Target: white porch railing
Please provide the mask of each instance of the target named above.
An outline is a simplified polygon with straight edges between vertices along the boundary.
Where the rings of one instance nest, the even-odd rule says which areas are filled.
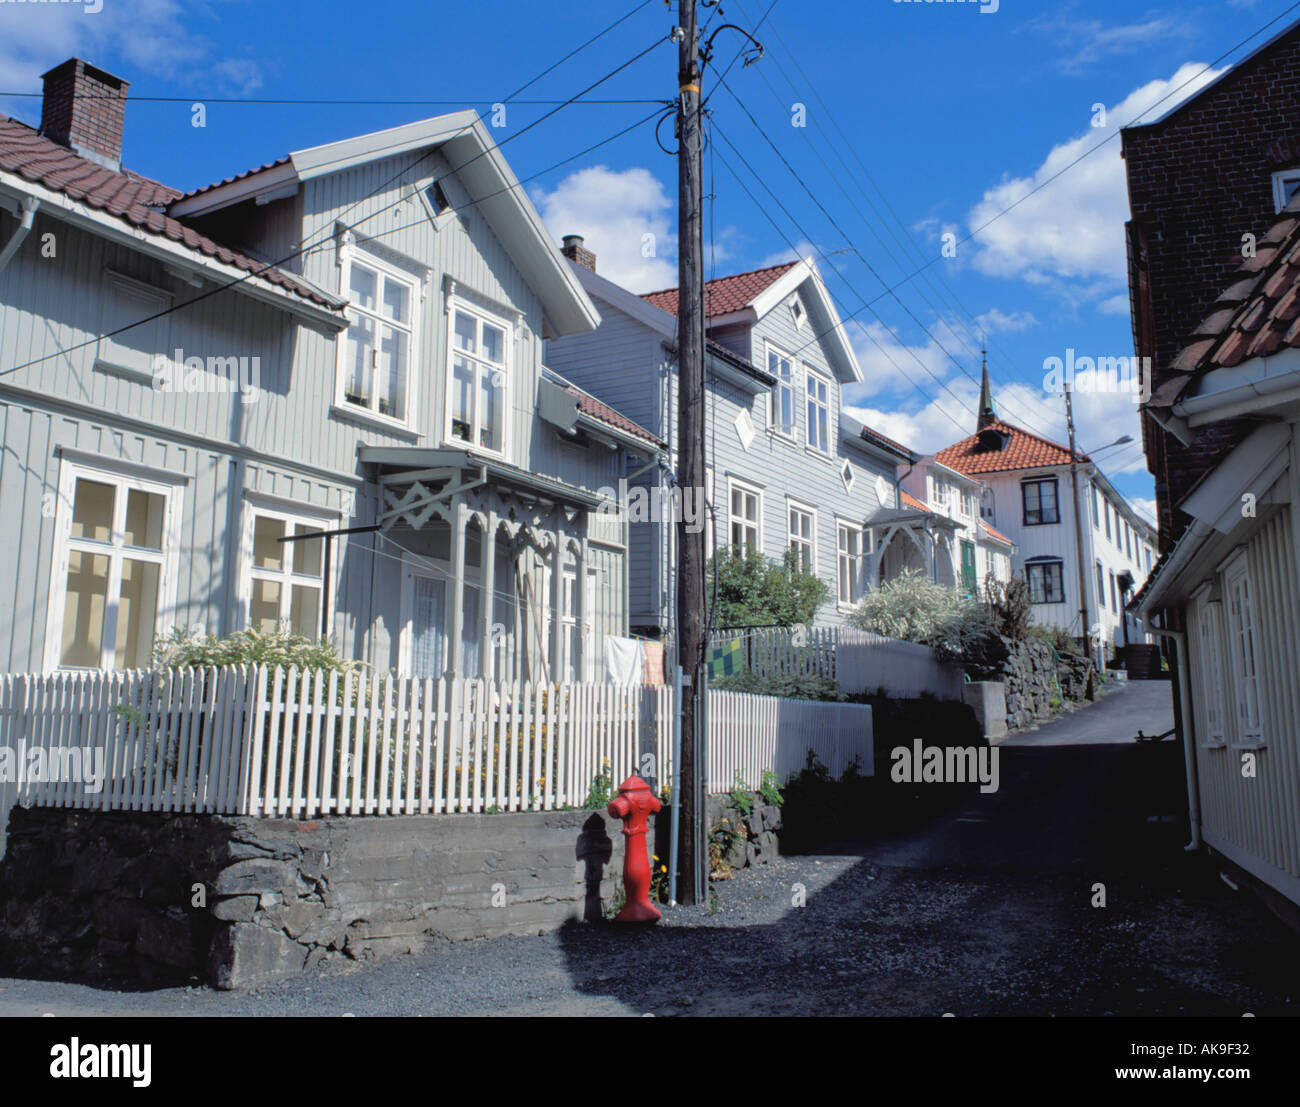
[[[328,815],[402,815],[555,809],[583,805],[594,778],[607,766],[614,786],[635,771],[660,791],[670,783],[674,700],[670,686],[489,684],[461,679],[430,680],[383,675],[287,671],[244,667],[152,672],[74,672],[0,677],[0,746],[9,749],[22,777],[0,796],[0,828],[12,803],[111,810],[198,812],[306,818]],[[855,757],[871,771],[871,709],[711,691],[709,705],[709,786],[718,792],[731,789],[737,772],[754,788],[769,767],[783,779],[803,766],[810,749],[837,774]]]

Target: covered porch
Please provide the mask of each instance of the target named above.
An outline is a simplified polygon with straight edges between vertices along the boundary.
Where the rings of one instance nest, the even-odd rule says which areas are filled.
[[[961,526],[952,520],[922,508],[881,508],[866,521],[871,534],[873,553],[867,562],[867,578],[873,588],[909,570],[918,571],[930,580],[952,587],[957,586],[954,564],[955,535]]]
[[[363,446],[360,457],[378,487],[380,532],[388,550],[401,561],[396,573],[384,568],[386,601],[375,606],[396,623],[396,635],[390,635],[390,664],[400,675],[435,678],[457,676],[494,681],[582,681],[596,679],[605,634],[621,633],[624,562],[623,550],[609,540],[607,515],[597,513],[603,499],[583,489],[462,450]]]

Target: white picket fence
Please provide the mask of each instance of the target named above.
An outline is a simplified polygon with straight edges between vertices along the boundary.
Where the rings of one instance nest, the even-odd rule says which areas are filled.
[[[553,809],[583,804],[595,777],[606,772],[614,785],[635,771],[660,791],[672,780],[673,691],[669,686],[503,684],[242,667],[151,672],[70,672],[0,677],[0,741],[26,769],[34,760],[47,766],[40,779],[26,778],[0,797],[0,828],[11,804],[141,811],[204,812],[308,818],[324,815],[404,815]],[[711,691],[709,705],[709,783],[711,790],[730,791],[737,772],[754,788],[767,767],[784,779],[803,765],[810,749],[837,773],[855,756],[871,770],[871,709]]]
[[[854,628],[833,626],[825,627],[758,628],[745,630],[713,632],[710,636],[710,649],[739,642],[746,669],[759,676],[817,675],[833,680],[837,677],[836,658],[838,646],[867,640],[871,636]]]
[[[772,770],[782,783],[806,766],[809,751],[837,777],[856,762],[863,776],[872,774],[873,758],[871,708],[864,705],[784,699],[711,689],[708,702],[708,792],[715,793],[731,791],[737,776],[751,789],[758,789],[765,770]]]

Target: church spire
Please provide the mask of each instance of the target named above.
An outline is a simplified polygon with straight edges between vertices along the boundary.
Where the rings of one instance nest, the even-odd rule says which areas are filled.
[[[987,363],[987,350],[982,348],[982,367],[981,388],[977,427],[977,432],[982,431],[998,419],[993,397]]]

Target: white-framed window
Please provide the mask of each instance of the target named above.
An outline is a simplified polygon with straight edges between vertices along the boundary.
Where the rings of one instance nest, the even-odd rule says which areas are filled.
[[[174,300],[169,292],[110,270],[104,270],[100,337],[96,358],[96,363],[127,370],[131,373],[152,378],[155,357],[168,355],[170,316],[165,315],[147,322],[142,321],[171,307]],[[111,333],[130,324],[139,324],[116,335]]]
[[[1056,478],[1046,478],[1022,482],[1023,516],[1023,526],[1056,524],[1060,522],[1058,495],[1058,484]]]
[[[1091,495],[1092,517],[1093,525],[1095,529],[1101,529],[1102,523],[1099,508],[1099,497],[1096,484],[1090,485]]]
[[[1204,730],[1202,744],[1220,747],[1225,744],[1224,696],[1225,673],[1222,656],[1220,615],[1223,604],[1202,598],[1195,608],[1203,709]]]
[[[1126,519],[1125,524],[1125,550],[1127,558],[1132,560],[1133,556],[1132,537],[1132,531],[1130,525]]]
[[[803,570],[808,573],[815,573],[816,560],[815,551],[816,514],[814,509],[790,500],[788,507],[788,547],[796,552]]]
[[[506,448],[507,404],[512,327],[505,319],[454,298],[449,305],[450,328],[446,438],[448,442],[463,444],[480,451],[503,454]]]
[[[838,601],[841,606],[855,605],[862,597],[862,568],[864,545],[864,535],[861,527],[844,521],[837,521],[837,569]]]
[[[339,339],[338,405],[402,424],[409,423],[416,339],[414,319],[419,298],[416,280],[351,245],[343,256],[342,287],[348,299],[349,328]]]
[[[762,550],[761,539],[762,498],[761,490],[731,479],[729,483],[729,509],[730,543],[734,550],[743,554],[749,549]]]
[[[934,506],[938,509],[946,509],[948,505],[949,487],[947,482],[937,477],[932,477],[933,501]]]
[[[322,606],[325,602],[324,538],[309,538],[281,541],[338,527],[338,516],[323,514],[307,516],[250,499],[245,502],[241,583],[243,626],[269,632],[281,627],[316,641],[329,621],[322,619]]]
[[[1240,742],[1250,744],[1262,743],[1263,737],[1256,644],[1256,627],[1252,584],[1244,556],[1240,556],[1225,571],[1225,586],[1228,620],[1228,639],[1234,679],[1232,685],[1236,692],[1237,735]]]
[[[1056,560],[1039,561],[1026,564],[1026,577],[1031,596],[1031,602],[1035,604],[1063,603],[1065,599],[1063,569],[1063,562]]]
[[[1275,212],[1281,212],[1300,190],[1300,168],[1294,168],[1274,173],[1272,178],[1275,208]]]
[[[977,518],[978,503],[974,492],[964,491],[961,496],[962,513],[965,517],[973,519]]]
[[[786,437],[793,437],[796,429],[794,364],[792,359],[778,349],[769,345],[767,349],[768,371],[777,379],[770,396],[770,414],[769,425],[771,430]]]
[[[64,461],[61,467],[47,640],[47,667],[123,669],[149,668],[154,644],[173,611],[178,559],[177,532],[182,491],[178,482],[133,475],[107,467],[102,468]]]
[[[1097,599],[1099,608],[1104,608],[1106,601],[1106,584],[1105,571],[1101,560],[1096,560],[1095,565],[1097,588]]]
[[[1110,605],[1113,613],[1119,614],[1119,601],[1116,574],[1111,570],[1109,573],[1110,597]]]
[[[805,369],[807,404],[808,444],[811,448],[823,453],[830,453],[830,382],[816,372]]]

